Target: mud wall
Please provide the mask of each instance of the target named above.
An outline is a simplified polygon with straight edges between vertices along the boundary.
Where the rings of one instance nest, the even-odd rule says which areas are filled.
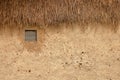
[[[65,25],[62,27],[46,27],[42,28],[34,27],[30,28],[28,27],[24,28],[20,27],[19,29],[17,28],[12,29],[6,28],[5,27],[1,29],[0,40],[0,80],[120,80],[120,67],[119,69],[120,63],[120,31],[116,32],[117,33],[110,31],[112,30],[107,30],[102,28],[96,29],[88,29],[84,31],[81,30],[78,25],[68,26],[69,25]],[[38,32],[38,42],[25,42],[24,39],[24,30],[27,29],[36,29]]]

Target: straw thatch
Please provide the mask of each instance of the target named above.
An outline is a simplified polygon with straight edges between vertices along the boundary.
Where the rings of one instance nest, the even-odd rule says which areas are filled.
[[[112,25],[117,26],[119,22],[120,18],[120,0],[0,0],[0,24],[8,24],[12,23],[19,24],[38,25],[52,25],[64,23],[77,23],[86,25],[87,24],[99,24]]]

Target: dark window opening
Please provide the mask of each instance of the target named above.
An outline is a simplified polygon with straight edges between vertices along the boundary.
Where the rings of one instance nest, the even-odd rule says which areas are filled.
[[[25,41],[37,41],[37,30],[25,30]]]

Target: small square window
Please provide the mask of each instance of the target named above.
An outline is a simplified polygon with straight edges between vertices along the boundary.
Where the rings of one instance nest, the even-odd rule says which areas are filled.
[[[37,41],[37,30],[25,30],[25,41]]]

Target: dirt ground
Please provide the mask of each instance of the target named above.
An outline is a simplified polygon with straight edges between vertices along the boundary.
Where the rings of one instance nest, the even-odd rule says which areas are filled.
[[[18,34],[14,34],[11,36],[5,32],[7,34],[1,34],[0,37],[0,80],[120,80],[120,33],[119,29],[117,33],[108,30],[100,29],[96,29],[98,30],[92,29],[93,30],[88,29],[84,32],[81,31],[79,27],[75,27],[49,28],[45,28],[44,39],[42,42],[43,44],[35,46],[32,47],[40,47],[36,51],[32,51],[25,46],[25,42],[21,41]],[[32,46],[32,44],[28,45]]]

